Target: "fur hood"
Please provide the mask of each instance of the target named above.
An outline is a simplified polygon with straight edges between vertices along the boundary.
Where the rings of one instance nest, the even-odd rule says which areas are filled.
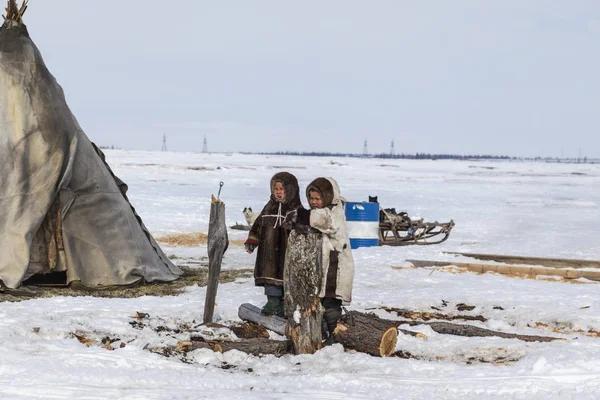
[[[336,298],[341,299],[343,303],[347,305],[351,302],[353,280],[354,276],[354,262],[348,235],[343,200],[337,182],[332,177],[319,177],[309,184],[306,191],[307,198],[310,190],[317,190],[323,196],[323,208],[310,210],[310,226],[323,233],[322,263],[323,271],[323,276],[327,276],[330,265],[330,256],[332,251],[337,252],[337,275],[335,293]],[[318,297],[324,297],[326,293],[325,280],[323,280],[321,289]]]
[[[339,187],[335,179],[331,178],[319,177],[312,181],[307,187],[306,192],[306,196],[308,200],[310,197],[309,195],[310,191],[316,191],[321,194],[323,201],[323,207],[327,207],[338,204],[340,200],[340,196]]]
[[[301,205],[301,202],[299,192],[299,186],[298,181],[296,177],[290,173],[286,172],[278,172],[271,178],[270,185],[271,197],[269,198],[273,201],[277,201],[276,200],[273,193],[275,184],[280,181],[283,184],[285,192],[285,200],[281,203],[290,205],[290,209],[293,209]]]

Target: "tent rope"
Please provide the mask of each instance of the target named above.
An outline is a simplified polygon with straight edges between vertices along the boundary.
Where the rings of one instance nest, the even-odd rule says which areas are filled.
[[[20,8],[19,7],[16,0],[8,0],[8,3],[5,9],[7,15],[2,17],[6,20],[10,20],[18,22],[22,24],[23,22],[22,17],[27,7],[28,0],[23,0],[22,4]]]

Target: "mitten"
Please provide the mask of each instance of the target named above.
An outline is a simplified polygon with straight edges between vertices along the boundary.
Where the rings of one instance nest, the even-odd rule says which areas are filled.
[[[295,222],[299,224],[308,225],[306,226],[310,225],[310,210],[307,210],[303,208],[298,208],[297,211],[297,217]]]
[[[297,215],[297,211],[296,210],[292,210],[288,212],[287,212],[284,220],[282,224],[283,229],[291,230],[293,229],[296,222]]]
[[[245,250],[246,252],[250,254],[254,251],[257,246],[253,244],[247,243],[244,244]]]

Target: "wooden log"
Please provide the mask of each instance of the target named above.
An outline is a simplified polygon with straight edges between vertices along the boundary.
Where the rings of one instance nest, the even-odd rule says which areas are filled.
[[[493,336],[511,339],[517,339],[529,342],[540,342],[563,341],[567,339],[553,337],[532,335],[526,335],[502,332],[487,329],[465,324],[458,324],[446,322],[430,322],[407,320],[389,320],[379,318],[387,324],[394,323],[398,326],[406,324],[412,326],[425,325],[430,326],[433,331],[442,334],[470,337],[489,337]],[[375,314],[367,314],[371,316]]]
[[[212,322],[214,314],[215,301],[217,292],[222,260],[224,254],[229,244],[225,222],[225,204],[211,195],[211,202],[207,248],[209,260],[209,271],[203,320],[204,323]]]
[[[236,350],[257,356],[264,355],[273,355],[280,356],[285,354],[289,354],[291,349],[289,341],[285,340],[276,340],[261,338],[255,338],[251,339],[247,339],[234,342],[232,341],[194,341],[178,342],[178,351],[188,352],[198,349],[209,349],[216,352],[224,353],[231,350]]]
[[[322,267],[322,233],[315,232],[301,233],[293,229],[288,238],[284,271],[284,307],[288,322],[287,336],[291,340],[293,349],[295,354],[311,354],[320,349],[322,344],[321,324],[323,311],[318,296],[323,278]]]
[[[334,332],[334,336],[335,340],[346,348],[352,349],[379,357],[389,356],[393,353],[397,342],[398,331],[396,322],[382,319],[374,314],[367,314],[355,311],[352,311],[342,316]]]
[[[441,261],[419,260],[405,260],[417,267],[429,267],[454,266],[464,268],[470,271],[479,273],[494,272],[504,274],[518,274],[532,276],[544,275],[551,276],[557,276],[570,279],[584,278],[595,281],[600,281],[600,271],[584,271],[569,269],[545,268],[526,266],[504,265],[481,264]]]
[[[286,328],[288,323],[286,319],[280,317],[262,314],[259,308],[249,303],[244,303],[238,307],[238,315],[241,320],[248,321],[258,324],[281,335],[286,335]]]
[[[600,268],[600,261],[571,259],[549,258],[531,257],[508,255],[485,254],[457,252],[446,252],[449,254],[463,255],[464,256],[484,260],[500,262],[510,264],[516,264],[537,265],[555,268],[570,268],[574,269],[583,268]]]
[[[391,313],[395,313],[398,317],[411,319],[412,320],[418,319],[426,321],[431,320],[457,320],[478,321],[485,322],[488,320],[486,318],[480,315],[452,314],[446,314],[438,312],[416,311],[405,309],[384,306],[379,308]]]

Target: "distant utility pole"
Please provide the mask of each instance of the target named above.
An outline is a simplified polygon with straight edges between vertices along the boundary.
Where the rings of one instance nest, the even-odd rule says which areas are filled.
[[[204,153],[208,153],[208,149],[207,140],[206,136],[204,136],[203,144],[203,148],[202,152]]]
[[[368,156],[368,148],[367,141],[365,138],[363,149],[363,156]]]
[[[167,143],[166,134],[163,134],[163,139],[162,144],[161,151],[166,152],[167,150]]]
[[[394,141],[392,138],[390,152],[390,156],[395,156]]]

